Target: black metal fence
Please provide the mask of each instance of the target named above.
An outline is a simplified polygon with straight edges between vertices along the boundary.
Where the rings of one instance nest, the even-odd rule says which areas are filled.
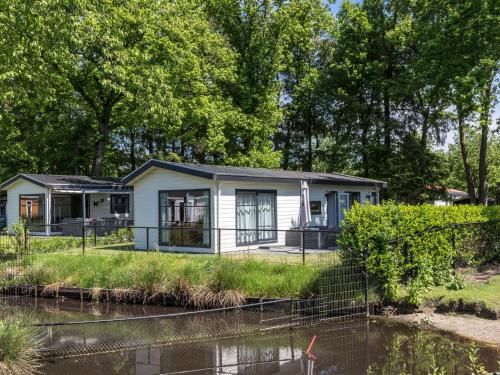
[[[287,298],[275,299],[248,298],[245,303],[235,306],[206,310],[195,310],[141,317],[116,318],[86,321],[36,322],[35,326],[49,355],[68,356],[90,353],[114,351],[130,348],[267,332],[271,330],[290,329],[320,324],[327,321],[348,319],[368,314],[367,285],[364,265],[351,262],[342,263],[335,244],[335,233],[317,230],[283,230],[263,235],[272,238],[276,242],[236,244],[237,231],[233,229],[210,229],[208,248],[194,247],[181,248],[177,246],[143,246],[142,239],[152,244],[164,228],[122,227],[106,227],[96,231],[86,226],[80,228],[81,236],[47,236],[35,235],[28,229],[21,233],[3,236],[2,241],[5,245],[0,271],[3,286],[0,290],[0,294],[26,296],[38,298],[42,296],[69,297],[92,300],[95,290],[65,290],[62,282],[57,285],[31,285],[26,274],[35,275],[40,266],[36,258],[45,253],[63,253],[69,256],[86,256],[93,254],[119,256],[127,256],[132,253],[146,257],[148,252],[162,253],[175,252],[192,253],[194,257],[228,257],[232,266],[250,259],[265,262],[274,262],[306,267],[315,275],[310,295],[300,297],[292,294]],[[121,301],[113,291],[99,291],[104,297],[95,299],[115,303]],[[161,297],[147,298],[140,291],[136,291],[138,297],[131,300],[165,302]]]
[[[297,328],[368,315],[368,275],[365,269],[364,259],[356,260],[340,258],[336,245],[336,233],[318,230],[295,230],[273,231],[273,242],[237,245],[237,231],[233,229],[210,229],[211,233],[195,238],[202,243],[208,238],[208,247],[181,247],[159,242],[157,246],[152,246],[166,228],[122,227],[109,227],[99,232],[86,226],[81,228],[82,236],[35,236],[28,230],[21,233],[0,236],[0,293],[40,297],[39,288],[26,282],[26,270],[36,266],[36,258],[40,253],[63,252],[68,255],[83,256],[89,254],[126,255],[132,252],[168,252],[192,252],[201,257],[212,256],[229,257],[236,261],[249,259],[312,266],[316,275],[312,295],[298,297],[291,294],[289,298],[270,300],[253,300],[241,305],[207,310],[186,311],[152,316],[54,323],[40,322],[36,323],[37,330],[50,354],[64,356],[113,351],[131,348],[267,332],[272,330]],[[456,246],[466,246],[466,240],[478,242],[483,250],[498,254],[500,231],[496,230],[499,224],[495,223],[469,223],[430,229],[423,234],[415,233],[410,236],[432,235],[433,231],[449,231],[449,241]],[[405,251],[404,237],[393,242],[401,245],[401,251]],[[81,289],[76,297],[85,298]],[[57,296],[57,285],[52,295]],[[109,302],[120,302],[117,298]],[[89,296],[92,291],[85,291]]]

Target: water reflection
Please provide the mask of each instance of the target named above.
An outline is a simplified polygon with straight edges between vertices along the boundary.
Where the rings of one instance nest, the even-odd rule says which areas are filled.
[[[468,363],[466,352],[472,342],[443,333],[379,321],[369,321],[362,319],[298,330],[272,331],[259,335],[195,342],[186,342],[182,340],[166,346],[146,346],[138,349],[118,351],[47,361],[41,370],[47,374],[63,375],[68,374],[82,375],[105,374],[153,375],[164,374],[270,374],[307,374],[308,361],[305,352],[313,336],[317,335],[318,339],[312,351],[316,359],[314,363],[314,374],[386,374],[390,375],[431,373],[438,367],[448,374],[461,375],[470,374],[466,367]],[[60,328],[45,337],[55,349],[80,345],[113,349],[113,343],[126,339],[133,340],[141,339],[153,334],[160,335],[199,332],[212,332],[224,325],[245,324],[244,315],[234,322],[230,316],[215,315],[208,319],[182,317],[166,321],[148,321],[107,325],[92,324],[83,326]],[[65,301],[14,297],[0,300],[0,317],[29,315],[34,321],[53,321],[95,319],[124,316],[151,315],[179,311],[156,306],[149,306],[81,303],[77,301]],[[479,361],[485,364],[488,371],[495,371],[500,350],[495,348],[482,346],[479,351]]]
[[[21,317],[28,318],[33,322],[54,322],[105,319],[132,316],[145,316],[159,314],[166,314],[185,310],[181,308],[157,306],[158,305],[141,305],[143,304],[130,305],[111,303],[91,303],[84,301],[70,299],[36,298],[24,296],[8,296],[6,297],[0,297],[0,319],[11,317],[17,318]]]
[[[468,374],[466,350],[471,343],[446,334],[382,322],[358,321],[319,327],[312,329],[282,332],[278,334],[242,337],[229,339],[171,345],[162,347],[147,347],[128,351],[56,360],[46,364],[43,369],[46,373],[59,375],[66,374],[122,374],[147,375],[170,374],[201,374],[205,375],[226,374],[266,374],[307,374],[307,359],[304,353],[312,337],[318,334],[318,339],[312,351],[317,359],[314,365],[314,374],[382,374],[399,375],[403,373],[410,374],[428,374],[438,367],[448,374],[462,375]],[[485,363],[487,370],[492,371],[496,370],[496,361],[500,353],[498,349],[482,346],[480,350],[480,361]]]

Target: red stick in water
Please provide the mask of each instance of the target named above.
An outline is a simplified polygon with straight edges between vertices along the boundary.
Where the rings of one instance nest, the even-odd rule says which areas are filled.
[[[306,354],[309,354],[317,338],[316,334],[312,339],[308,348],[306,352]]]

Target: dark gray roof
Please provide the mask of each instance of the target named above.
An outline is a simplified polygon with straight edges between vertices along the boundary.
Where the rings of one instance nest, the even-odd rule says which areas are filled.
[[[124,178],[122,181],[125,184],[129,183],[152,167],[167,169],[200,177],[210,179],[238,181],[252,181],[256,180],[261,181],[276,182],[280,183],[305,180],[311,183],[322,184],[353,185],[366,185],[371,186],[376,185],[383,186],[387,183],[377,180],[334,173],[288,171],[271,169],[240,167],[210,165],[169,162],[152,159]]]
[[[0,186],[0,190],[5,188],[20,179],[22,179],[43,187],[77,189],[91,189],[95,188],[106,189],[119,189],[123,186],[120,179],[99,178],[95,178],[87,176],[71,175],[61,175],[39,174],[26,174],[19,174],[3,183]]]

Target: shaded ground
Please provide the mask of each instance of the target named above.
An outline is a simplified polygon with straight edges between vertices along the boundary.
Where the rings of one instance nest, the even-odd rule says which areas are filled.
[[[500,264],[494,264],[496,265],[491,265],[486,268],[480,270],[476,272],[470,273],[465,273],[464,277],[466,281],[473,282],[485,283],[490,281],[490,280],[496,276],[500,276]]]
[[[468,315],[444,314],[435,313],[430,309],[422,312],[405,315],[396,315],[388,317],[387,319],[402,322],[409,323],[421,326],[427,326],[453,333],[466,338],[476,341],[496,345],[500,345],[500,321],[484,319]]]
[[[492,265],[485,269],[478,271],[469,271],[463,270],[461,273],[464,279],[464,288],[457,290],[450,290],[445,286],[435,287],[426,294],[425,298],[427,306],[435,306],[444,304],[446,305],[451,303],[456,305],[463,304],[483,304],[485,308],[498,313],[500,310],[500,265]]]

